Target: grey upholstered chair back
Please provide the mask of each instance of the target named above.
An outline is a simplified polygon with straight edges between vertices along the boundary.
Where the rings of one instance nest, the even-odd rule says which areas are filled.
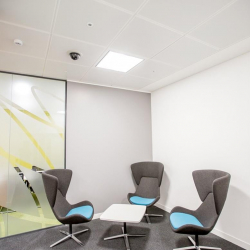
[[[139,185],[140,182],[142,177],[158,178],[158,186],[160,187],[162,180],[163,173],[164,167],[162,163],[158,162],[139,162],[131,165],[132,173],[137,185]]]
[[[53,212],[58,221],[65,225],[69,225],[69,232],[60,231],[67,236],[51,245],[50,247],[53,247],[69,239],[72,239],[81,246],[83,246],[82,242],[78,239],[74,236],[87,231],[89,229],[82,230],[78,232],[73,233],[72,226],[74,224],[78,224],[87,222],[91,221],[94,215],[94,209],[92,203],[86,200],[79,202],[75,204],[71,204],[67,201],[66,196],[71,181],[72,175],[72,171],[68,169],[55,169],[51,170],[48,170],[42,173],[42,177],[44,185],[46,195]]]
[[[216,170],[198,170],[193,172],[193,178],[201,201],[205,202],[206,198],[207,200],[210,195],[208,194],[212,194],[214,202],[217,215],[220,215],[226,200],[231,176],[227,173],[222,171]]]
[[[164,167],[162,163],[156,162],[140,162],[131,165],[131,168],[133,176],[138,187],[135,194],[142,197],[149,198],[154,198],[160,195],[160,188],[162,180],[163,173]]]
[[[46,195],[48,199],[50,205],[56,217],[60,222],[60,217],[62,217],[66,215],[69,209],[70,205],[67,201],[65,197],[69,187],[72,176],[72,171],[68,169],[54,169],[52,170],[48,170],[44,172],[43,172],[42,176],[44,184]]]

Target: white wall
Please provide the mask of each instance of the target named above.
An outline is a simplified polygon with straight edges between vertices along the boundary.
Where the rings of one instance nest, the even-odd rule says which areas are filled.
[[[178,205],[195,209],[201,204],[192,179],[192,171],[198,169],[217,169],[228,171],[232,176],[228,198],[221,216],[213,232],[243,247],[250,249],[250,121],[250,53],[241,56],[159,90],[152,93],[152,98],[151,102],[152,108],[153,150],[153,159],[162,162],[165,166],[165,174],[161,191],[162,193],[161,206],[169,210]]]
[[[73,176],[69,190],[68,198],[72,203],[87,199],[92,202],[95,209],[95,213],[103,212],[107,207],[114,203],[127,203],[127,193],[134,192],[135,188],[131,173],[130,165],[134,162],[152,160],[151,108],[150,98],[150,94],[90,85],[68,82],[67,91],[67,143],[66,152],[67,160],[66,167],[73,170]]]

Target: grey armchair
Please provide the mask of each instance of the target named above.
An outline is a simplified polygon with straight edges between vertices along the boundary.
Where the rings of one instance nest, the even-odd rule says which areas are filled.
[[[88,222],[92,220],[94,213],[94,209],[92,204],[88,201],[83,201],[73,205],[69,204],[66,198],[66,194],[68,190],[72,176],[72,171],[67,169],[55,169],[53,170],[49,170],[42,173],[43,180],[46,194],[50,205],[55,216],[62,224],[69,224],[69,232],[61,231],[61,233],[67,236],[52,245],[49,247],[53,247],[71,238],[80,245],[83,246],[82,242],[75,237],[75,235],[88,231],[88,229],[73,233],[72,230],[72,224],[76,224]]]
[[[138,186],[135,193],[128,193],[128,200],[131,204],[142,205],[146,206],[147,208],[152,206],[160,199],[160,189],[164,168],[164,164],[157,162],[140,162],[131,165],[131,169],[135,181]],[[145,216],[148,223],[151,224],[149,217],[161,217],[164,215],[154,214],[149,214],[146,208],[146,212]]]
[[[226,200],[227,195],[231,176],[227,173],[222,171],[214,170],[198,170],[193,172],[193,178],[200,198],[202,203],[198,209],[194,211],[181,207],[176,207],[171,211],[170,215],[170,219],[172,230],[177,233],[182,234],[191,234],[196,236],[194,241],[190,236],[188,237],[191,242],[194,245],[190,247],[178,248],[173,250],[182,249],[194,249],[198,250],[205,249],[213,249],[220,250],[220,248],[208,247],[199,245],[199,235],[206,235],[211,232],[215,225],[221,213]]]

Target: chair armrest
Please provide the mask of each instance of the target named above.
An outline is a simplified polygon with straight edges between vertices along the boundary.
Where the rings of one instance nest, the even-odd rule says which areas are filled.
[[[177,212],[181,213],[185,213],[189,214],[194,215],[195,211],[193,210],[191,210],[178,206],[176,207],[175,207],[171,210],[170,214]]]
[[[71,205],[71,209],[83,206],[87,206],[88,205],[92,207],[93,209],[93,213],[91,217],[91,218],[88,219],[86,218],[86,221],[91,221],[94,215],[94,208],[93,204],[89,201],[85,200],[87,201],[82,201],[75,204]],[[85,218],[86,217],[82,216],[83,217]]]
[[[157,196],[153,202],[146,207],[148,207],[152,206],[157,203],[160,199],[160,196]]]
[[[134,204],[130,201],[131,196],[132,197],[136,195],[133,193],[128,193],[127,198],[130,204]]]
[[[89,206],[93,207],[94,210],[93,204],[89,201],[85,200],[87,201],[82,201],[75,204],[73,204],[71,205],[71,209],[82,206],[90,205]]]
[[[129,193],[127,196],[128,200],[130,204],[133,204],[130,200],[131,197],[136,196],[138,196],[134,193]],[[155,200],[150,204],[146,206],[148,207],[153,206],[160,198],[160,196],[158,196],[154,198]]]

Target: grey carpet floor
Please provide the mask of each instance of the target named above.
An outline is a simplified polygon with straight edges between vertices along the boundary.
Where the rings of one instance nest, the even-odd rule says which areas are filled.
[[[144,218],[140,224],[128,224],[127,227],[128,233],[135,234],[146,234],[146,237],[131,238],[129,239],[131,250],[171,250],[175,248],[191,246],[190,242],[185,235],[179,235],[172,232],[170,225],[169,217],[168,213],[156,207],[149,208],[150,213],[164,214],[164,217],[160,218],[151,218],[152,225],[148,225]],[[82,230],[86,228],[90,229],[88,232],[78,235],[78,239],[82,241],[85,247],[80,246],[71,239],[53,248],[55,250],[81,249],[90,250],[111,250],[113,249],[126,250],[123,238],[106,241],[103,240],[103,238],[123,233],[121,232],[122,223],[115,223],[104,221],[98,219],[86,224],[73,225],[73,232]],[[68,231],[68,226],[59,226],[52,228],[4,238],[0,240],[0,250],[45,250],[52,249],[48,246],[64,237],[58,230],[62,230]],[[200,237],[200,245],[218,247],[222,248],[224,250],[243,250],[243,248],[237,246],[227,241],[212,234]]]

